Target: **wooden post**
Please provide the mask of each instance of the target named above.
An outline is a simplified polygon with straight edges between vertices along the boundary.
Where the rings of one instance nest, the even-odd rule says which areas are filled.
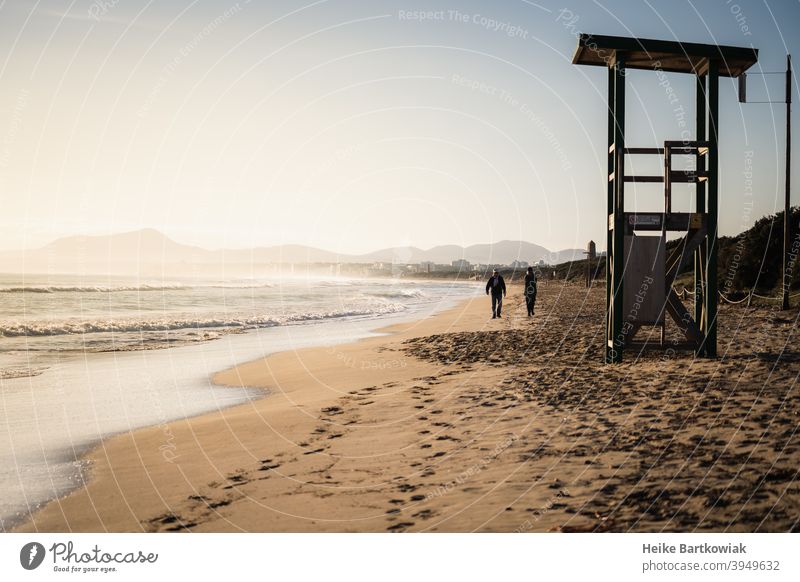
[[[625,70],[624,55],[617,53],[615,62],[612,68],[614,73],[614,149],[613,233],[612,241],[613,257],[610,297],[610,325],[607,330],[608,342],[606,353],[606,363],[618,363],[622,361],[622,355],[625,341],[622,332],[623,318],[624,248],[624,155],[625,141],[624,137],[625,125]]]
[[[708,200],[707,235],[708,245],[705,274],[704,317],[705,315],[704,354],[708,357],[717,357],[717,314],[718,292],[717,267],[718,248],[717,244],[718,228],[718,184],[719,156],[718,152],[719,108],[719,63],[715,58],[709,62],[708,77],[708,140],[709,144],[708,161],[708,179],[707,192]]]
[[[694,253],[694,302],[695,306],[694,313],[694,319],[700,329],[705,329],[703,322],[704,290],[704,261],[707,251],[705,240]],[[708,137],[706,119],[707,114],[706,91],[706,75],[696,75],[696,141],[706,141]],[[704,214],[706,210],[706,182],[698,180],[696,184],[696,199],[695,212]],[[707,168],[707,156],[696,155],[696,168],[698,172],[705,172]],[[697,355],[702,355],[704,346],[702,341],[698,344]]]
[[[671,212],[671,156],[670,147],[665,143],[663,158],[664,168],[664,214],[670,214]]]

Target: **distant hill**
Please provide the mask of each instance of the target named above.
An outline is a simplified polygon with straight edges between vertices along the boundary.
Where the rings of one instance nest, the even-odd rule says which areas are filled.
[[[167,275],[213,274],[246,272],[260,265],[279,263],[418,263],[426,260],[445,265],[462,258],[474,263],[491,264],[509,264],[515,260],[556,263],[581,256],[582,251],[577,249],[564,250],[553,253],[541,246],[521,241],[502,241],[497,243],[473,245],[465,248],[457,245],[444,245],[425,250],[414,247],[393,247],[361,255],[345,255],[302,245],[283,245],[250,249],[212,250],[180,244],[152,228],[124,233],[99,236],[71,236],[58,239],[38,249],[0,252],[0,271],[19,273],[132,274]]]

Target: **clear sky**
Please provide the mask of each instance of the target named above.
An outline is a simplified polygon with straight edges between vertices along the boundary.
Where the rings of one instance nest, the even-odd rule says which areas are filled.
[[[351,0],[287,1],[5,0],[0,11],[0,248],[36,247],[67,234],[99,234],[153,227],[182,242],[214,248],[299,243],[347,253],[407,244],[423,247],[523,239],[554,249],[583,247],[591,237],[604,247],[606,115],[606,70],[570,64],[579,32],[759,47],[758,70],[784,70],[786,52],[794,52],[800,68],[800,4],[796,1],[717,0],[583,1],[403,1]],[[733,80],[721,81],[721,233],[734,234],[783,205],[784,105],[738,104]],[[648,146],[680,137],[676,104],[652,72],[629,75],[628,145]],[[783,76],[752,77],[750,97],[783,99]],[[668,80],[691,122],[694,115],[691,77],[669,74]],[[659,210],[659,187],[636,191],[635,208]],[[641,164],[634,171],[645,173],[658,169]]]

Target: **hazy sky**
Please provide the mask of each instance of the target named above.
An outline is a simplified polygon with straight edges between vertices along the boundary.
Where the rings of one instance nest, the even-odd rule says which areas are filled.
[[[0,9],[0,248],[36,247],[68,233],[102,234],[153,226],[179,241],[213,248],[302,243],[349,253],[405,244],[423,247],[523,239],[554,249],[584,247],[590,237],[604,247],[606,112],[606,70],[570,64],[579,31],[759,47],[758,70],[784,70],[786,51],[799,55],[800,2],[792,1],[525,1],[280,1],[7,0]],[[783,206],[784,105],[738,105],[734,81],[721,81],[721,232],[732,235]],[[649,146],[680,137],[676,107],[654,73],[629,74],[628,145]],[[783,99],[783,76],[751,77],[750,97]],[[694,99],[690,76],[667,76],[691,123]],[[636,208],[658,210],[662,202],[659,185],[635,193]],[[637,173],[658,169],[640,164]]]

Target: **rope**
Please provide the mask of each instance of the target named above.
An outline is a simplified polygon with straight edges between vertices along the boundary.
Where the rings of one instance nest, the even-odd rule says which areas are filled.
[[[762,298],[760,299],[773,300],[780,299],[780,298],[765,296],[759,295],[754,292],[751,292],[751,295],[755,297]]]
[[[687,295],[693,295],[696,293],[692,292],[688,291],[689,290],[685,287],[684,287],[679,291],[672,287],[672,289],[680,299],[685,299]]]
[[[774,297],[759,295],[752,291],[740,300],[734,301],[725,296],[721,291],[718,291],[720,298],[729,304],[736,305],[748,301],[748,306],[750,301],[754,297],[766,300],[773,300],[778,301],[782,300],[782,297]],[[672,289],[680,299],[684,299],[688,296],[693,296],[697,293],[693,291],[689,291],[687,287],[683,287],[680,292],[673,287]],[[800,297],[800,292],[789,296],[790,299]]]
[[[733,301],[725,296],[722,292],[719,292],[719,296],[725,301],[730,304],[734,305],[742,303],[750,299],[749,295],[746,296],[742,299],[738,301]]]
[[[773,300],[778,301],[782,300],[782,296],[775,297],[765,296],[759,295],[751,291],[751,295],[758,298],[768,300]],[[789,295],[789,298],[795,298],[800,296],[800,293],[796,293],[798,294]]]

